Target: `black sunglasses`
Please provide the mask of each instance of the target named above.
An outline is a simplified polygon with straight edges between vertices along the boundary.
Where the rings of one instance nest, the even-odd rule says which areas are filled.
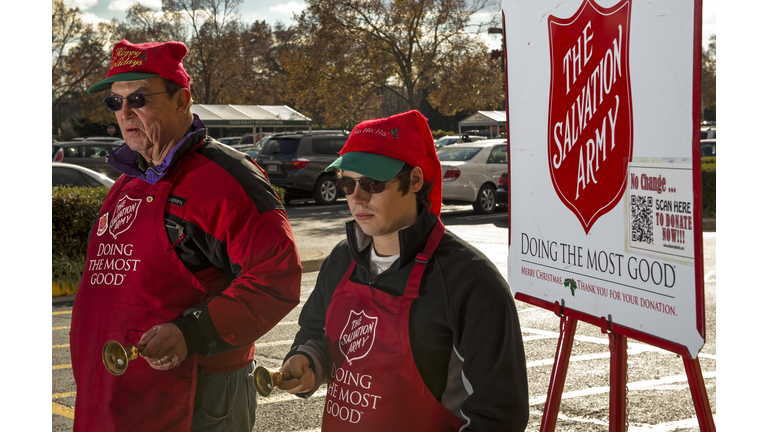
[[[355,188],[355,183],[358,183],[363,190],[372,194],[377,194],[382,192],[385,190],[387,181],[376,180],[372,178],[363,176],[357,179],[353,179],[349,177],[340,177],[336,182],[338,188],[346,195],[353,195]],[[395,179],[405,174],[409,174],[411,170],[400,173],[392,179],[390,181]]]
[[[130,94],[125,98],[128,104],[131,108],[136,109],[146,106],[146,101],[145,97],[155,95],[162,94],[168,92],[162,92],[151,94],[144,94],[139,92],[135,92]],[[123,99],[121,96],[114,96],[114,95],[105,99],[104,102],[108,110],[113,111],[119,111],[122,109]]]

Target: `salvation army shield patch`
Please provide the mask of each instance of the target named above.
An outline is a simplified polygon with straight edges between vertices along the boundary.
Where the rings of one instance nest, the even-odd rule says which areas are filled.
[[[98,221],[97,236],[101,236],[102,235],[107,231],[108,225],[109,216],[109,212],[106,212],[100,217]]]
[[[585,0],[577,12],[569,18],[548,17],[551,71],[548,130],[548,165],[553,186],[562,203],[575,214],[587,233],[599,218],[611,210],[621,200],[626,184],[628,165],[632,159],[633,135],[631,89],[629,71],[629,40],[631,0],[622,0],[610,8],[604,8],[589,0]]]
[[[112,214],[112,218],[109,222],[109,233],[116,239],[118,235],[128,230],[136,219],[141,201],[140,199],[134,199],[130,198],[126,195],[118,201],[116,206]]]
[[[340,335],[339,342],[339,347],[349,364],[354,360],[362,359],[369,353],[374,342],[378,317],[370,317],[363,311],[357,312],[351,309],[348,320]]]

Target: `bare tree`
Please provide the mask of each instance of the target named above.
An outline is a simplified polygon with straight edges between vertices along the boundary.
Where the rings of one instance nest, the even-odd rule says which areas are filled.
[[[492,109],[504,109],[505,92],[504,83],[503,59],[492,59],[484,47],[468,43],[463,49],[461,53],[453,58],[435,79],[435,89],[428,95],[427,99],[433,108],[437,108],[440,113],[447,116],[452,116],[458,113]]]
[[[185,23],[190,33],[187,42],[190,52],[185,65],[192,78],[192,96],[199,103],[222,103],[223,92],[232,80],[247,74],[241,55],[240,36],[243,30],[236,16],[243,0],[163,0],[163,11],[178,17]]]
[[[98,74],[103,66],[109,63],[110,57],[109,49],[114,33],[115,23],[100,23],[97,27],[85,25],[79,17],[79,9],[66,7],[63,0],[53,0],[52,17],[52,108],[54,112],[63,98],[83,91]]]
[[[477,13],[482,10],[492,10],[496,4],[493,0],[403,0],[394,2],[383,0],[308,0],[306,9],[298,19],[298,27],[319,30],[306,35],[306,45],[316,50],[340,38],[358,47],[355,54],[380,61],[375,67],[384,67],[390,74],[385,81],[378,83],[383,88],[403,97],[411,109],[417,109],[422,98],[435,84],[434,80],[455,57],[468,50],[468,31],[483,31],[493,20],[475,22],[481,17]],[[405,91],[399,91],[400,85]]]
[[[716,121],[716,35],[712,34],[710,37],[707,51],[703,49],[702,56],[701,92],[702,112],[702,119],[709,121]]]
[[[158,12],[140,3],[135,3],[126,10],[126,24],[121,25],[120,30],[124,38],[133,42],[150,42],[185,41],[188,36],[184,21],[179,14]]]

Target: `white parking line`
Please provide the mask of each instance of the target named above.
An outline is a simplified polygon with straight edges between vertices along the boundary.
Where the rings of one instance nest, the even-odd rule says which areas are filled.
[[[628,432],[644,432],[648,431],[653,432],[666,432],[675,431],[679,429],[699,429],[699,423],[697,417],[688,419],[654,425],[642,424],[644,425],[634,426],[630,425]],[[716,414],[711,415],[716,423]]]
[[[633,350],[637,350],[636,354],[643,352],[656,352],[668,354],[675,354],[670,351],[647,344],[636,342],[628,342],[628,354]],[[558,338],[561,333],[524,327],[520,329],[522,333],[533,333],[548,338]],[[608,345],[609,341],[607,337],[603,338],[598,338],[586,336],[575,335],[574,339],[577,341]],[[699,353],[698,357],[716,360],[716,355]],[[535,338],[532,336],[527,336],[523,338],[525,342],[526,337]]]
[[[705,283],[717,282],[716,281],[716,270],[710,270],[705,276]]]
[[[294,395],[281,391],[279,394],[271,395],[267,398],[259,397],[258,404],[260,405],[273,403],[284,402],[298,398]],[[327,388],[319,388],[310,398],[321,397],[325,397],[327,392]]]
[[[285,345],[291,345],[293,342],[293,340],[283,340],[281,341],[276,341],[260,343],[256,343],[255,346],[256,348],[267,347]]]
[[[580,417],[570,417],[563,414],[559,413],[557,417],[560,420],[572,421],[584,423],[592,423],[597,425],[606,426],[610,426],[607,422],[596,419],[592,419]],[[543,416],[543,412],[534,410],[529,410],[530,415]]]
[[[629,390],[646,390],[661,386],[679,382],[688,382],[688,375],[675,375],[658,379],[634,382],[626,384]],[[563,393],[560,400],[562,400],[605,393],[610,393],[610,386],[605,386],[601,387],[595,387]],[[530,398],[529,405],[537,405],[545,402],[547,397],[546,395]],[[702,372],[703,379],[716,377],[716,372],[713,371],[709,372]]]

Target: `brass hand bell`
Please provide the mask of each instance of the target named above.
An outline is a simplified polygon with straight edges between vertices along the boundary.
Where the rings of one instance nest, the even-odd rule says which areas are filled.
[[[276,388],[285,380],[289,380],[293,379],[289,372],[283,373],[276,371],[271,371],[262,366],[258,366],[255,371],[253,381],[257,391],[262,397],[268,397],[273,391]]]
[[[128,365],[131,361],[136,360],[144,347],[138,348],[131,344],[122,344],[114,340],[110,340],[103,346],[102,355],[103,362],[108,371],[114,375],[118,376],[123,374],[126,370]]]

